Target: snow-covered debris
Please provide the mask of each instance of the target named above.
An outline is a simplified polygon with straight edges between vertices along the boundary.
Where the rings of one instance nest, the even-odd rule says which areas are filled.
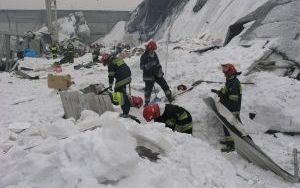
[[[136,143],[135,139],[130,136],[118,121],[110,119],[110,123],[105,122],[106,126],[102,129],[97,130],[74,136],[60,142],[52,141],[57,144],[56,150],[51,152],[47,151],[47,146],[41,150],[37,149],[29,153],[25,151],[20,151],[10,154],[10,158],[6,157],[1,159],[1,169],[7,169],[6,172],[1,170],[1,176],[0,187],[12,186],[21,187],[72,187],[76,186],[83,187],[98,187],[100,183],[104,183],[111,181],[117,181],[130,175],[136,167],[139,161],[138,156],[135,150]],[[52,147],[51,140],[48,140],[48,148]],[[118,138],[117,142],[114,138]],[[15,162],[11,161],[12,158]]]
[[[63,108],[57,91],[48,89],[45,79],[30,81],[16,78],[14,74],[0,73],[1,94],[0,147],[0,187],[148,187],[221,187],[226,188],[243,187],[248,188],[252,187],[263,188],[285,187],[298,188],[299,184],[290,184],[271,172],[249,163],[235,152],[225,154],[220,152],[219,140],[223,137],[222,125],[204,104],[202,98],[213,96],[210,89],[220,89],[224,84],[212,83],[202,83],[191,91],[177,98],[174,103],[187,109],[193,115],[193,136],[173,132],[160,123],[146,123],[143,118],[142,109],[131,109],[130,113],[138,117],[143,123],[138,124],[130,119],[122,119],[117,112],[104,114],[100,117],[92,111],[84,111],[78,121],[63,119]],[[257,20],[248,19],[240,25],[241,29],[232,38],[228,37],[229,30],[237,23],[265,5],[266,1],[208,0],[197,13],[192,12],[199,0],[182,1],[185,9],[178,8],[172,16],[167,18],[154,37],[159,38],[157,52],[163,67],[167,66],[166,79],[172,90],[176,92],[176,86],[180,84],[190,85],[197,80],[226,81],[220,67],[221,63],[233,63],[239,71],[244,72],[271,47],[281,48],[275,45],[287,40],[272,34],[270,38],[261,30],[257,30],[260,38],[256,38],[253,33]],[[298,131],[300,126],[299,110],[300,83],[296,80],[278,76],[273,72],[255,72],[257,73],[239,76],[241,82],[254,82],[254,85],[242,85],[243,96],[242,100],[241,119],[254,142],[278,164],[284,169],[293,173],[292,152],[295,147],[300,151],[299,136],[289,136],[279,133],[272,135],[263,134],[267,129],[277,129],[281,131]],[[62,74],[70,74],[74,83],[69,90],[79,90],[91,84],[100,83],[107,85],[107,68],[99,64],[89,69],[74,70],[73,66],[91,61],[93,55],[89,53],[75,60],[73,65],[64,64]],[[142,135],[166,150],[165,155],[158,155],[160,159],[153,163],[146,159],[140,159],[135,150],[138,142],[131,133]],[[132,95],[144,96],[142,74],[139,65],[140,56],[133,56],[125,59],[132,72]],[[26,58],[19,64],[25,67],[42,68],[35,73],[45,78],[51,70],[44,69],[51,64],[51,60]],[[227,45],[201,54],[188,52],[223,43],[228,40]],[[12,105],[15,100],[34,95],[34,100]],[[30,124],[29,128],[17,134],[8,127],[24,128]],[[297,45],[298,37],[293,27],[289,27],[294,35],[293,44]],[[171,37],[168,49],[165,43],[169,32]],[[254,120],[249,120],[249,112],[256,114]],[[285,2],[284,7],[295,0],[271,2]],[[160,90],[157,95],[162,98],[165,94]],[[98,127],[83,133],[78,131]],[[166,65],[166,53],[169,53]],[[120,111],[119,107],[115,106],[115,110]],[[62,140],[56,138],[69,137]],[[290,38],[285,32],[284,37]]]
[[[101,38],[94,42],[96,44],[104,44],[108,46],[118,45],[116,44],[124,41],[124,37],[126,32],[125,33],[125,28],[126,22],[124,21],[120,21],[113,27],[109,34],[108,34],[103,38]]]
[[[174,0],[144,0],[133,12],[127,25],[127,31],[131,33],[136,32],[138,32],[140,36],[139,36],[141,40],[147,40],[151,37],[156,33],[160,26],[171,13],[171,12],[173,8],[177,8],[181,5],[186,3],[188,1]]]
[[[299,14],[300,16],[300,1],[296,0],[292,0],[290,1],[271,1],[267,3],[260,9],[259,9],[246,17],[249,19],[257,20],[248,31],[242,36],[242,40],[249,40],[258,38],[267,40],[276,40],[276,43],[271,47],[281,54],[278,55],[283,55],[285,59],[290,60],[297,64],[298,68],[300,68],[300,61],[299,57],[300,45],[299,39],[300,21]]]
[[[89,42],[90,32],[89,26],[88,26],[86,21],[82,12],[76,12],[74,13],[62,18],[57,19],[59,38],[59,42],[62,42],[73,38],[77,38],[82,42],[86,43]],[[46,27],[42,28],[35,32],[37,33],[48,33],[48,28]]]

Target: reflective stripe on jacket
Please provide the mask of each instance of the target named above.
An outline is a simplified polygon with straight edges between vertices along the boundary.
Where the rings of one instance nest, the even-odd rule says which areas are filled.
[[[162,67],[159,61],[157,54],[156,55],[155,51],[153,56],[150,55],[148,51],[147,51],[141,56],[140,61],[140,69],[143,70],[143,80],[146,81],[154,81],[155,79],[155,77],[162,77],[164,74],[162,70]]]
[[[108,64],[108,69],[109,85],[112,86],[113,84],[114,79],[116,79],[116,87],[120,87],[127,84],[131,82],[131,71],[130,69],[122,58],[117,58]]]
[[[165,107],[164,113],[158,118],[154,119],[155,122],[161,122],[166,124],[166,127],[168,127],[179,132],[192,133],[188,131],[192,131],[192,117],[190,113],[185,109],[179,106],[170,104],[166,104]]]
[[[225,86],[220,90],[221,94],[220,95],[220,102],[229,110],[234,113],[239,113],[241,108],[242,90],[241,85],[237,77],[235,76],[232,77],[226,80]]]

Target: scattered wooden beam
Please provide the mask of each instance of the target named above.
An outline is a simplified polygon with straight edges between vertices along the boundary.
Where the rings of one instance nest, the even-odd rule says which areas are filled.
[[[23,78],[33,80],[39,79],[39,76],[31,76],[25,73],[20,70],[16,70],[15,73]]]
[[[220,48],[220,46],[211,46],[204,48],[191,51],[189,53],[195,52],[199,53],[203,53],[209,51],[210,50],[214,50]]]

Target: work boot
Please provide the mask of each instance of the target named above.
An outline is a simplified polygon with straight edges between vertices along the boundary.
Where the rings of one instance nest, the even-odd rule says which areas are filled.
[[[221,148],[221,152],[231,152],[235,150],[234,144],[233,140],[232,142],[226,142],[228,143],[224,146],[226,147]]]
[[[129,116],[130,115],[126,114],[122,113],[124,114],[120,114],[120,117],[124,118],[128,118]]]
[[[231,136],[227,136],[225,137],[218,142],[221,144],[226,144],[232,142],[234,142],[233,138]]]

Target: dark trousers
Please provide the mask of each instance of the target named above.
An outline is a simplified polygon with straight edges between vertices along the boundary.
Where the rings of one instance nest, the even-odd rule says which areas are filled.
[[[53,59],[56,59],[58,57],[57,52],[51,52],[52,54]]]
[[[66,56],[65,56],[60,60],[60,64],[70,63],[74,63],[74,56],[70,56],[70,54],[66,54]]]
[[[74,63],[74,54],[69,52],[68,51],[67,55],[69,63]]]
[[[230,134],[226,127],[223,125],[224,135],[226,136],[230,136]],[[235,116],[240,123],[242,123],[240,118],[239,114],[235,114]]]
[[[145,104],[148,104],[150,101],[151,95],[155,82],[158,83],[165,93],[165,94],[168,99],[171,98],[171,92],[169,87],[165,79],[163,78],[165,77],[155,77],[155,80],[153,81],[145,81]]]
[[[24,51],[20,50],[18,52],[17,50],[17,55],[18,59],[24,60]]]
[[[225,137],[230,136],[230,134],[226,127],[223,125],[223,128]]]
[[[127,114],[125,115],[129,114],[130,109],[131,105],[130,99],[126,91],[126,85],[122,85],[124,86],[121,86],[117,88],[116,87],[114,92],[119,92],[123,93],[123,105],[122,103],[121,108],[123,112],[123,114]]]

